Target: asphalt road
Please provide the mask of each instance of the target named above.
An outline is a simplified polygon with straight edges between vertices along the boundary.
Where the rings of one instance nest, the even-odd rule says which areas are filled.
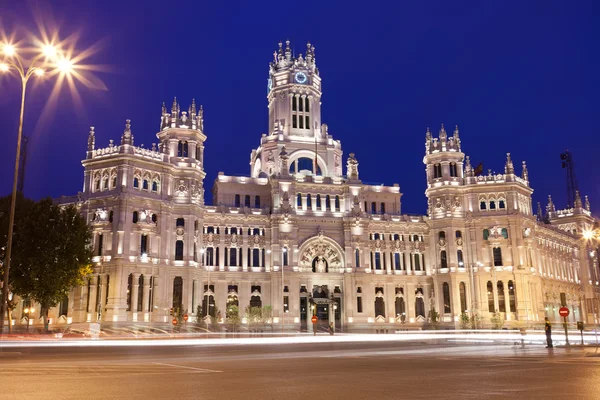
[[[541,346],[477,345],[406,343],[326,343],[322,344],[212,346],[65,348],[21,348],[3,349],[0,353],[0,399],[242,399],[246,400],[291,399],[445,399],[600,399],[600,357],[594,357],[582,350],[557,348],[548,351]]]

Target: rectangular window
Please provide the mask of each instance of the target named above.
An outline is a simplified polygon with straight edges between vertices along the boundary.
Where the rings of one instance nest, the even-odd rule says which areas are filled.
[[[296,96],[293,96],[292,99],[292,111],[297,111],[297,100]]]
[[[283,299],[283,307],[284,313],[290,312],[289,311],[289,296],[284,296]]]
[[[175,252],[175,260],[183,260],[184,250],[184,245],[183,240],[178,240],[176,241]]]
[[[380,270],[381,268],[381,253],[379,252],[375,252],[374,254],[375,264],[375,268],[376,270]]]
[[[304,107],[303,108],[303,103],[304,103],[302,98],[298,98],[298,111],[302,112]]]
[[[494,266],[502,266],[503,264],[502,257],[501,248],[494,248],[493,251]]]
[[[98,256],[102,256],[103,250],[103,234],[99,234],[98,237]]]
[[[283,266],[288,266],[288,252],[287,248],[284,248],[283,251]]]
[[[300,117],[299,115],[299,128],[302,129],[304,128],[304,120],[301,115]]]
[[[357,313],[362,313],[363,311],[362,297],[357,297]]]
[[[400,253],[394,253],[395,270],[401,270],[401,266]]]
[[[297,117],[298,116],[294,115],[292,117],[292,122],[293,128],[297,128]]]
[[[310,129],[309,116],[305,116],[305,127],[306,129]]]
[[[309,99],[307,96],[305,99],[305,112],[309,112]]]
[[[148,245],[147,247],[148,241],[148,236],[146,235],[141,235],[141,241],[140,245],[141,255],[142,255],[146,254],[148,250]]]

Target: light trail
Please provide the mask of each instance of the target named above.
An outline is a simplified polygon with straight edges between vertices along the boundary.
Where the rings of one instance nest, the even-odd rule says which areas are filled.
[[[166,346],[225,346],[258,345],[311,344],[324,343],[386,343],[420,341],[430,341],[452,343],[496,343],[500,345],[514,345],[523,343],[528,344],[545,342],[545,335],[543,331],[527,332],[524,337],[517,331],[438,331],[398,332],[394,334],[381,335],[377,334],[353,334],[321,335],[317,336],[309,335],[236,338],[179,338],[175,337],[155,339],[65,339],[15,340],[7,340],[0,342],[0,348],[33,347],[133,347]],[[584,344],[597,344],[595,334],[587,332],[584,336]],[[565,342],[564,333],[557,333],[552,335],[554,343],[562,344]],[[572,344],[580,344],[581,338],[579,332],[569,335]]]

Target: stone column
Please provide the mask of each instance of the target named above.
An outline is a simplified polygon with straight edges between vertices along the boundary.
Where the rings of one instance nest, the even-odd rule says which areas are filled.
[[[149,275],[145,274],[143,280],[142,304],[142,312],[147,313],[149,312],[149,301],[150,283],[151,275]]]
[[[138,273],[133,273],[132,276],[131,295],[131,299],[130,310],[133,314],[137,313],[138,309],[137,308],[138,304],[139,286],[139,280],[140,274]]]
[[[95,322],[96,318],[93,317],[96,315],[97,310],[96,297],[97,299],[98,281],[98,275],[92,275],[90,279],[89,303],[87,308],[86,313],[91,315],[90,322]],[[87,314],[86,319],[87,321]]]

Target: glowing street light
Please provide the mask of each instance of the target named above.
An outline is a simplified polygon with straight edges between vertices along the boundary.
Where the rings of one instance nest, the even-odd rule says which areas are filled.
[[[2,295],[0,299],[0,336],[4,327],[4,315],[8,306],[9,277],[11,258],[16,202],[17,187],[20,158],[26,92],[28,80],[34,75],[39,78],[45,75],[46,69],[55,70],[64,76],[70,74],[73,68],[73,63],[64,56],[54,64],[58,51],[56,47],[50,44],[46,44],[33,51],[35,54],[32,59],[26,58],[10,43],[0,44],[2,50],[0,54],[4,59],[0,61],[0,72],[5,73],[16,71],[21,80],[21,102],[17,140],[17,145],[14,169],[13,182],[6,252],[4,267]]]

